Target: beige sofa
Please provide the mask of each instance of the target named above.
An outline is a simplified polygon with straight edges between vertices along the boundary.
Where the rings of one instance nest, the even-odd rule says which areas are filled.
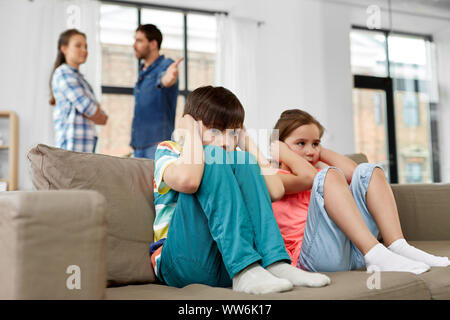
[[[346,272],[326,273],[332,281],[329,286],[321,288],[296,287],[290,292],[262,295],[252,295],[234,292],[229,288],[217,288],[196,284],[181,288],[168,287],[156,281],[150,264],[148,248],[153,238],[152,224],[154,217],[153,194],[153,174],[154,164],[152,160],[115,157],[93,154],[71,152],[42,145],[38,145],[29,152],[31,174],[36,191],[3,192],[0,196],[0,288],[0,299],[188,299],[192,300],[239,299],[301,300],[306,299],[450,299],[450,268],[434,268],[420,276],[409,273],[387,272],[372,275],[363,270]],[[397,203],[405,237],[413,244],[434,254],[450,256],[450,184],[435,184],[431,185],[392,185]],[[361,154],[353,156],[359,163],[365,159]]]

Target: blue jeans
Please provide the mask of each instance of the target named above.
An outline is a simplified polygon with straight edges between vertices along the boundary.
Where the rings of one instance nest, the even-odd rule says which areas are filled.
[[[324,204],[323,193],[325,178],[329,169],[339,169],[331,167],[320,171],[316,176],[313,184],[302,246],[298,263],[298,267],[307,270],[317,272],[325,272],[346,271],[364,268],[365,264],[364,258],[361,252],[327,214]],[[374,164],[364,163],[357,166],[354,172],[350,186],[349,186],[359,210],[370,232],[377,238],[379,231],[377,226],[367,207],[366,198],[367,191],[374,168],[378,167],[383,170],[381,166]]]
[[[135,158],[142,158],[155,159],[155,154],[157,147],[158,144],[155,144],[151,146],[146,148],[138,149],[134,149],[134,151],[133,153]]]
[[[98,138],[96,135],[94,138],[93,153],[97,152],[96,151],[96,148],[98,140]]]
[[[271,200],[263,177],[254,157],[247,152],[239,151],[227,152],[221,147],[206,145],[205,150],[205,161],[203,177],[197,192],[193,194],[180,193],[170,225],[167,237],[162,249],[158,278],[170,286],[181,287],[195,283],[224,287],[230,287],[234,275],[252,263],[259,262],[265,267],[277,261],[291,262],[272,210]],[[220,158],[222,164],[212,161]]]

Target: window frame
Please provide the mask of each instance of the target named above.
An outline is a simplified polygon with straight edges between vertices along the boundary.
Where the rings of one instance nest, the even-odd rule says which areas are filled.
[[[353,88],[372,88],[379,89],[379,82],[389,82],[388,89],[392,91],[389,95],[393,94],[394,89],[401,90],[404,86],[405,81],[410,80],[414,80],[414,93],[421,93],[426,84],[425,81],[417,79],[392,78],[391,71],[391,63],[389,55],[389,43],[388,39],[390,35],[408,36],[421,38],[432,43],[434,41],[432,36],[428,34],[424,34],[384,29],[370,29],[364,26],[358,25],[352,25],[350,30],[356,30],[383,33],[385,40],[386,66],[386,76],[382,77],[370,75],[361,75],[352,73],[354,84]],[[441,181],[440,159],[438,154],[439,150],[438,119],[435,114],[437,108],[437,104],[433,102],[429,102],[430,119],[429,119],[431,147],[430,154],[431,158],[432,182],[436,183]],[[395,122],[397,117],[401,117],[404,115],[394,115],[394,102],[393,97],[387,97],[388,103],[387,109],[388,137],[389,159],[391,166],[391,171],[394,172],[394,177],[390,179],[392,183],[398,183],[397,152],[397,145],[395,129]]]
[[[190,13],[210,15],[223,14],[228,16],[228,12],[224,11],[220,11],[206,10],[193,8],[153,4],[149,4],[132,1],[114,0],[100,0],[101,5],[117,5],[137,8],[137,22],[136,29],[141,23],[141,9],[146,8],[179,12],[183,13],[183,52],[184,58],[183,62],[184,68],[184,88],[179,89],[179,96],[183,96],[186,102],[187,97],[192,91],[188,89],[188,63],[189,59],[188,54],[188,39],[187,18]],[[101,94],[109,94],[132,95],[134,94],[134,87],[122,86],[108,86],[101,84]],[[136,58],[138,65],[140,61]]]

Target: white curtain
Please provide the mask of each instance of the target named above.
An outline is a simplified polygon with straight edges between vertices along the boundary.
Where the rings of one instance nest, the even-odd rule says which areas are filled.
[[[215,74],[215,82],[216,86],[222,86],[232,91],[239,99],[243,105],[245,110],[245,124],[248,130],[258,128],[259,116],[258,112],[256,62],[257,54],[258,26],[257,21],[220,14],[217,17],[217,50]]]
[[[441,181],[445,183],[450,183],[450,127],[447,123],[447,119],[450,119],[450,61],[448,58],[450,55],[450,26],[447,26],[433,34],[434,42],[436,46],[436,51],[437,59],[436,63],[439,67],[437,72],[439,87],[439,98],[438,113],[439,121],[438,125],[439,135],[439,154],[441,166]]]
[[[80,69],[95,90],[98,98],[100,93],[100,75],[99,22],[99,2],[92,0],[33,0],[0,0],[0,30],[2,30],[2,50],[0,50],[0,91],[0,110],[8,110],[15,111],[19,116],[19,189],[28,190],[32,188],[31,180],[29,174],[29,166],[26,156],[29,150],[38,143],[53,144],[53,135],[52,108],[48,103],[49,97],[49,81],[57,50],[57,42],[60,33],[69,28],[76,27],[87,34],[89,56],[87,62]]]

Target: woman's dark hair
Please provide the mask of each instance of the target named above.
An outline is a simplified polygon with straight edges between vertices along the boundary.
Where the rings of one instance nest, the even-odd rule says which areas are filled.
[[[188,114],[192,116],[196,120],[201,120],[206,127],[210,128],[214,128],[222,131],[226,129],[242,128],[244,120],[245,114],[244,108],[236,96],[230,91],[223,87],[204,86],[196,89],[187,97],[183,115]]]
[[[137,29],[136,28],[136,32],[139,31],[143,32],[148,40],[149,41],[156,40],[158,45],[158,49],[162,48],[161,47],[161,44],[163,39],[161,31],[154,25],[152,24],[146,24],[144,25],[139,25]]]
[[[277,129],[279,134],[278,139],[283,142],[294,130],[303,125],[314,124],[319,128],[320,136],[321,138],[325,129],[315,118],[308,113],[299,109],[291,109],[283,112],[275,125],[274,129]]]
[[[68,29],[60,34],[58,42],[57,51],[57,56],[54,65],[52,73],[51,72],[52,76],[50,78],[50,99],[49,103],[54,106],[56,102],[53,95],[51,81],[52,83],[52,77],[55,70],[61,65],[66,62],[65,56],[64,55],[61,49],[62,46],[67,46],[69,43],[71,37],[75,35],[82,35],[86,39],[86,35],[76,29]]]

